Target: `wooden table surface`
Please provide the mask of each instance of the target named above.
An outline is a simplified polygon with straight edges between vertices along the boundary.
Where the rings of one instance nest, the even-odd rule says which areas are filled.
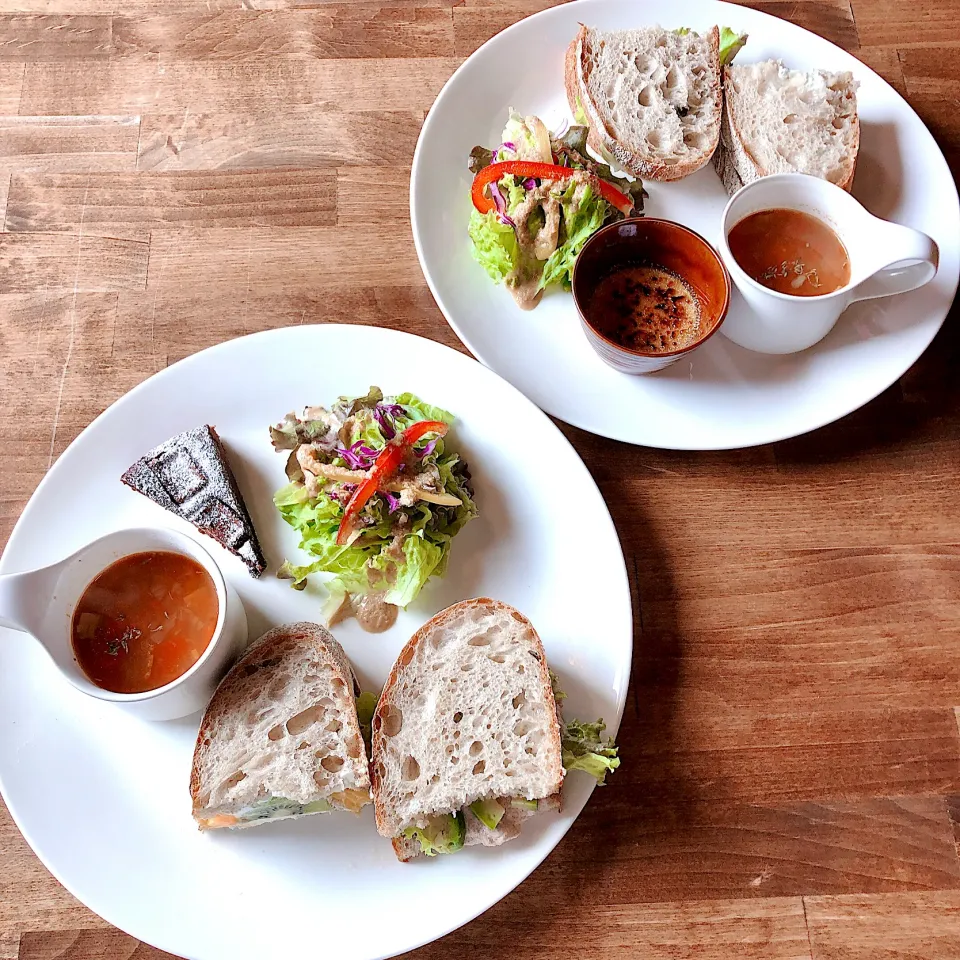
[[[804,438],[740,452],[691,454],[633,448],[563,427],[599,482],[623,540],[635,594],[637,652],[621,735],[623,766],[539,871],[481,919],[412,955],[419,960],[640,957],[709,960],[956,960],[960,955],[960,738],[955,705],[960,704],[960,353],[955,311],[925,356],[901,381],[860,412]],[[232,337],[270,327],[334,320],[406,329],[459,347],[423,283],[410,236],[407,200],[408,167],[425,112],[454,68],[486,38],[551,0],[423,0],[309,5],[279,0],[0,0],[0,387],[0,544],[50,464],[96,414],[144,378],[187,354]],[[944,147],[955,175],[960,165],[960,2],[954,0],[771,0],[756,6],[823,34],[876,69],[911,102]],[[0,804],[0,959],[166,957],[111,928],[66,893],[35,858]]]

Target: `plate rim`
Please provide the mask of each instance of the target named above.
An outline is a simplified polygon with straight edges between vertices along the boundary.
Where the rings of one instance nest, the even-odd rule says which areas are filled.
[[[54,473],[70,451],[80,446],[82,440],[111,410],[170,375],[170,371],[199,362],[198,358],[242,341],[288,336],[335,335],[339,331],[350,331],[353,336],[359,328],[373,336],[425,342],[442,351],[447,351],[480,368],[482,376],[497,379],[521,403],[529,405],[533,414],[570,452],[582,471],[584,481],[594,490],[606,516],[606,525],[617,549],[613,562],[618,583],[617,590],[625,600],[625,613],[624,682],[615,702],[616,718],[609,728],[619,731],[629,691],[634,650],[634,612],[633,593],[622,543],[608,505],[586,462],[563,432],[548,415],[505,378],[473,357],[437,340],[395,328],[337,322],[274,327],[223,340],[188,355],[152,374],[116,399],[82,429],[47,470],[18,517],[0,557],[0,574],[11,572],[11,556],[18,551],[28,515],[40,508],[44,492]],[[579,818],[592,796],[595,785],[591,785],[580,809],[570,821],[563,824],[554,841],[545,844],[542,854],[535,857],[530,866],[514,883],[510,881],[490,899],[486,898],[467,910],[462,919],[424,938],[417,938],[386,953],[371,955],[370,960],[384,960],[421,947],[440,939],[473,921],[515,890],[531,876],[553,852]],[[3,769],[0,762],[0,794],[15,825],[33,853],[53,877],[77,900],[112,926],[158,949],[193,960],[207,960],[208,955],[195,954],[172,944],[164,945],[145,940],[114,917],[113,906],[95,907],[80,896],[24,827],[18,811],[19,804],[10,800]]]
[[[426,151],[426,137],[436,119],[436,108],[446,97],[459,74],[488,47],[498,42],[503,36],[540,17],[567,15],[569,11],[610,4],[611,0],[571,0],[565,3],[533,13],[511,24],[488,39],[460,64],[444,84],[430,108],[419,133],[411,166],[409,193],[409,207],[413,240],[422,274],[435,301],[448,325],[476,359],[489,369],[498,372],[454,318],[435,284],[424,257],[417,214],[417,186],[418,172]],[[951,299],[920,349],[897,375],[876,389],[868,387],[869,396],[850,405],[846,404],[798,431],[791,428],[774,431],[767,437],[742,443],[723,442],[714,444],[688,443],[655,444],[634,439],[625,432],[614,429],[599,430],[579,417],[562,416],[546,407],[540,408],[548,415],[593,435],[643,448],[683,452],[707,452],[749,449],[800,437],[839,421],[871,403],[903,377],[925,353],[942,328],[955,302],[960,281],[960,268],[952,280]],[[960,186],[954,178],[939,143],[917,112],[897,90],[867,64],[829,39],[791,21],[760,10],[749,8],[753,15],[788,25],[827,43],[856,60],[860,67],[883,84],[886,93],[911,113],[923,127],[936,149],[934,159],[953,186],[954,207],[960,212]],[[733,12],[744,9],[726,0],[697,0],[702,3]],[[960,229],[960,215],[956,222]]]

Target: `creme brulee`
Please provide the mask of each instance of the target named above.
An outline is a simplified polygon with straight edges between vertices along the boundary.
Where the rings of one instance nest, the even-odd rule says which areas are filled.
[[[753,280],[770,289],[783,294],[805,297],[830,294],[848,285],[851,276],[849,255],[841,240],[827,224],[810,214],[792,209],[770,209],[753,213],[734,225],[728,236],[730,251],[739,265]]]
[[[149,551],[126,556],[106,568],[87,586],[74,612],[72,623],[72,644],[79,666],[91,681],[104,690],[119,693],[142,693],[162,687],[184,675],[199,659],[212,640],[220,614],[216,588],[208,572],[192,558],[168,551]]]

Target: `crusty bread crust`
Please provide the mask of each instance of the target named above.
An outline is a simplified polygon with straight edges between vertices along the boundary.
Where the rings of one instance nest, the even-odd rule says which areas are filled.
[[[601,156],[604,151],[614,159],[615,164],[632,175],[644,179],[665,182],[681,179],[697,171],[707,164],[715,151],[719,140],[719,125],[712,143],[701,155],[671,166],[650,160],[620,143],[606,126],[603,113],[588,93],[584,80],[584,44],[589,30],[581,23],[579,32],[568,48],[565,57],[564,84],[571,112],[576,113],[576,99],[578,95],[583,110],[589,122],[588,146]],[[704,36],[710,47],[714,80],[711,87],[714,114],[720,118],[723,107],[719,57],[719,29],[715,26]]]
[[[250,646],[219,684],[204,714],[196,741],[190,780],[190,793],[195,817],[206,806],[201,801],[201,768],[206,752],[211,746],[211,732],[217,721],[225,715],[245,707],[250,678],[261,671],[269,671],[291,653],[308,643],[314,648],[319,659],[328,663],[343,682],[348,696],[359,693],[357,681],[347,657],[341,646],[325,628],[313,623],[299,622],[279,626],[268,631]]]
[[[581,24],[577,35],[571,41],[565,53],[564,66],[564,81],[566,96],[571,114],[576,118],[579,86],[576,67],[578,54],[580,49],[582,38],[586,30],[585,25]]]
[[[384,712],[394,709],[398,685],[406,668],[414,658],[418,647],[437,631],[442,631],[467,608],[508,613],[532,633],[535,648],[539,654],[537,672],[553,707],[552,713],[556,718],[557,710],[553,696],[546,654],[539,636],[528,619],[508,605],[493,599],[482,597],[459,602],[443,610],[421,627],[404,646],[392,668],[382,692],[372,721],[371,786],[377,827],[381,835],[393,838],[395,851],[401,860],[409,859],[412,848],[400,838],[394,838],[381,789],[383,785],[378,759],[386,747],[386,737],[382,730]],[[550,771],[556,787],[549,792],[560,793],[564,773],[561,761],[561,735],[559,720],[549,730],[551,743],[547,755],[554,758],[554,768]]]

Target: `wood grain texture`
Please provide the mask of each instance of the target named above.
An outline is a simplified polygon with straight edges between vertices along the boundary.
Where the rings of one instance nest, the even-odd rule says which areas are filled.
[[[960,954],[960,895],[956,892],[894,894],[880,897],[852,896],[833,898],[808,898],[805,904],[814,960],[874,960],[879,957],[889,960],[950,960]]]
[[[33,293],[42,294],[67,290],[75,292],[93,292],[143,288],[146,282],[149,244],[79,234],[75,236],[58,234],[8,234],[0,234],[0,289],[13,293]]]
[[[56,60],[69,62],[96,59],[108,59],[112,54],[112,19],[108,17],[76,15],[60,16],[52,15],[18,14],[6,15],[0,14],[0,55],[6,62],[17,61]]]
[[[453,55],[453,35],[450,11],[438,8],[399,8],[359,3],[348,7],[329,5],[307,10],[267,11],[232,10],[205,16],[168,15],[112,18],[112,45],[116,56],[148,57],[154,55],[170,60],[233,61],[296,59],[364,58],[371,48],[377,49],[379,58],[428,57],[448,57]]]
[[[14,174],[11,178],[5,229],[11,232],[36,231],[79,233],[82,224],[84,235],[149,241],[151,230],[167,227],[319,226],[330,223],[336,216],[336,171],[250,171],[239,173],[205,172],[105,174]]]
[[[613,960],[956,960],[960,955],[960,657],[960,520],[956,507],[960,460],[960,317],[956,309],[926,354],[901,380],[860,411],[810,435],[742,452],[680,453],[629,447],[561,425],[599,483],[624,545],[635,603],[635,658],[620,739],[624,765],[535,874],[482,918],[409,956],[409,960]],[[0,0],[0,545],[50,465],[95,416],[146,377],[183,357],[234,336],[301,323],[350,322],[412,331],[463,350],[423,283],[409,232],[409,166],[426,111],[458,63],[495,32],[560,0],[163,0]],[[758,0],[755,7],[805,26],[851,51],[906,96],[941,143],[955,175],[960,171],[960,22],[956,0]],[[111,928],[66,892],[41,866],[0,804],[0,960],[162,960],[162,953]]]
[[[0,62],[0,114],[16,114],[19,108],[20,96],[25,68],[22,63],[4,61]]]
[[[70,170],[134,170],[137,163],[137,148],[140,131],[140,118],[136,116],[39,117],[35,116],[0,116],[0,170],[21,172],[47,170],[62,172]]]
[[[297,105],[274,111],[224,114],[202,114],[188,110],[176,115],[146,114],[141,121],[137,160],[139,170],[188,170],[326,167],[343,164],[386,164],[405,172],[410,163],[424,115],[422,111],[383,111],[351,112],[337,109],[321,113],[309,105]]]
[[[151,113],[169,114],[235,112],[269,112],[307,104],[321,110],[375,111],[380,110],[427,110],[459,61],[442,57],[427,59],[387,59],[374,70],[363,60],[300,60],[221,62],[94,61],[84,64],[82,76],[67,62],[33,62],[25,64],[19,109],[21,114],[64,115]]]

